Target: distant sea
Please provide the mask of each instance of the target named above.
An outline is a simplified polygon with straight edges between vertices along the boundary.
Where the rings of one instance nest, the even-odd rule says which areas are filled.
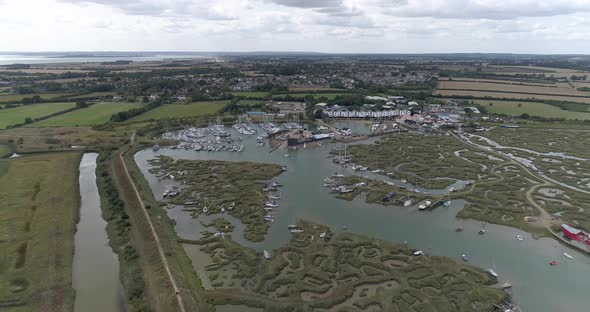
[[[199,53],[189,54],[173,53],[131,53],[117,54],[95,53],[14,53],[0,53],[0,65],[21,64],[43,64],[58,63],[111,62],[123,60],[136,62],[147,61],[155,61],[169,59],[187,59],[202,58],[209,55]]]

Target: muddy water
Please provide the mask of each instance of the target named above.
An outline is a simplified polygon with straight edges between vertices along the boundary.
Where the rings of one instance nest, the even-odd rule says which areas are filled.
[[[83,156],[80,166],[80,175],[79,180],[81,200],[80,217],[75,238],[75,251],[73,267],[73,286],[76,292],[74,307],[75,312],[125,311],[119,279],[119,263],[116,255],[109,246],[106,230],[106,224],[101,215],[100,199],[96,182],[96,161],[98,154],[94,153],[88,153]]]
[[[453,201],[450,207],[441,207],[429,212],[421,212],[415,207],[396,207],[368,204],[359,199],[350,202],[337,199],[322,186],[324,178],[336,172],[350,174],[327,158],[330,150],[335,145],[327,145],[295,151],[277,151],[270,153],[267,147],[257,148],[252,137],[243,140],[248,149],[242,153],[220,152],[215,153],[162,149],[158,152],[145,150],[135,154],[135,159],[156,195],[160,196],[163,190],[171,182],[166,180],[160,181],[148,172],[148,161],[161,153],[177,159],[213,159],[231,161],[244,160],[258,162],[274,163],[287,166],[288,170],[276,179],[285,185],[281,190],[280,206],[276,211],[275,219],[264,242],[254,243],[243,240],[242,228],[235,225],[241,223],[234,218],[224,217],[237,227],[231,237],[237,241],[258,250],[278,248],[291,239],[286,225],[295,223],[300,218],[328,225],[337,232],[346,231],[363,234],[393,242],[407,242],[410,246],[424,250],[428,254],[448,256],[457,259],[463,254],[467,254],[471,264],[484,268],[493,268],[500,276],[500,283],[509,282],[513,284],[514,301],[523,307],[525,311],[547,312],[560,311],[588,311],[587,285],[590,278],[590,258],[560,245],[555,240],[548,238],[535,240],[528,234],[517,229],[487,224],[485,236],[476,234],[482,227],[481,222],[456,220],[455,215],[465,206],[462,200]],[[197,226],[200,220],[192,219],[188,213],[179,207],[168,210],[169,215],[177,222],[176,230],[179,236],[186,238],[199,238],[202,228]],[[561,255],[565,251],[575,258],[569,261]],[[552,267],[547,263],[556,259],[559,265]],[[463,232],[454,232],[457,226],[465,227]],[[523,235],[524,241],[517,240],[517,234]],[[204,222],[212,217],[203,217]]]

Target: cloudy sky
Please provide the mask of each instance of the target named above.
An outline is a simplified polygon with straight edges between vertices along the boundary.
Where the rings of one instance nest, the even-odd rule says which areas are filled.
[[[369,52],[374,53],[496,52],[529,53],[590,53],[590,0],[0,0],[0,51],[263,51]]]

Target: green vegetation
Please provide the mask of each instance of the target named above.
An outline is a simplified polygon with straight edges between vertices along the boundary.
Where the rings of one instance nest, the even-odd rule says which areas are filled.
[[[273,95],[273,98],[294,98],[302,100],[306,97],[308,96],[312,96],[319,100],[320,99],[325,98],[325,100],[332,100],[339,96],[347,95],[350,93],[323,93],[319,92],[317,93],[297,93],[279,94]]]
[[[242,92],[231,92],[232,95],[239,97],[252,98],[257,98],[255,99],[262,98],[266,98],[270,97],[271,93],[270,92],[254,91],[244,91]]]
[[[130,110],[131,109],[141,107],[142,104],[130,103],[110,103],[106,102],[104,103],[98,103],[85,108],[80,109],[44,120],[34,123],[28,125],[28,127],[62,127],[85,126],[90,126],[103,124],[109,121],[112,115],[122,111]]]
[[[562,109],[553,105],[543,103],[533,102],[507,101],[487,100],[473,100],[474,103],[484,106],[486,110],[492,113],[504,114],[514,116],[519,116],[525,112],[531,116],[536,116],[548,118],[560,118],[574,120],[590,120],[590,111],[582,112],[570,111]],[[590,106],[590,105],[583,104],[587,110]]]
[[[413,251],[403,244],[394,244],[353,234],[343,233],[333,238],[329,227],[299,221],[299,227],[305,231],[294,235],[288,245],[271,252],[271,259],[267,260],[252,250],[241,246],[228,239],[208,238],[200,241],[201,249],[211,256],[212,263],[206,267],[206,274],[201,274],[206,290],[205,295],[210,303],[216,305],[231,304],[265,308],[265,311],[340,311],[353,306],[363,310],[369,307],[385,311],[495,311],[495,305],[508,297],[502,290],[486,287],[497,282],[480,269],[459,263],[446,257],[425,256],[412,256]],[[326,238],[318,238],[321,232],[326,233]]]
[[[51,100],[68,96],[70,94],[68,93],[41,93],[39,94],[0,94],[0,102],[3,103],[19,103],[24,100],[22,99],[29,98],[33,98],[34,96],[38,96],[43,100]]]
[[[101,153],[97,161],[97,168],[96,172],[97,180],[97,185],[100,192],[102,213],[103,217],[108,223],[106,228],[111,246],[118,255],[120,266],[120,279],[126,294],[127,307],[132,311],[141,311],[147,309],[145,289],[145,284],[142,272],[140,259],[136,249],[131,242],[130,231],[131,224],[128,215],[125,210],[125,203],[121,198],[112,177],[109,166],[111,154],[105,151]]]
[[[46,104],[37,104],[25,105],[13,108],[0,110],[0,129],[13,125],[25,123],[27,119],[32,120],[67,110],[75,107],[75,103],[48,103]]]
[[[435,136],[408,134],[389,136],[385,137],[373,144],[357,144],[349,146],[348,151],[354,162],[373,169],[379,169],[392,174],[395,178],[408,180],[414,184],[427,188],[443,188],[451,184],[456,180],[474,180],[487,171],[483,170],[495,164],[486,155],[478,154],[478,150],[463,143],[451,136]]]
[[[54,153],[28,156],[10,160],[0,160],[0,182],[0,198],[2,205],[0,212],[0,248],[2,252],[0,259],[0,275],[2,279],[0,286],[0,308],[4,311],[72,311],[74,294],[71,284],[74,238],[78,216],[79,199],[78,186],[78,166],[80,158],[80,153]]]
[[[233,216],[238,218],[246,225],[244,237],[252,241],[262,241],[270,225],[263,219],[267,212],[262,209],[266,200],[266,195],[262,190],[268,181],[281,173],[281,167],[273,164],[262,164],[246,162],[202,161],[179,160],[175,161],[171,157],[161,156],[151,162],[153,167],[150,171],[163,178],[174,176],[174,180],[184,184],[181,194],[169,201],[178,204],[182,204],[186,202],[198,202],[199,208],[193,210],[192,215],[197,216],[203,212],[201,207],[208,207],[208,214],[219,213],[223,209]],[[236,206],[231,208],[232,204]]]
[[[10,145],[4,144],[0,144],[0,158],[6,156],[11,153],[13,149],[12,148]]]
[[[165,104],[131,119],[131,121],[141,121],[171,118],[183,118],[196,117],[214,114],[220,111],[228,101],[207,101],[205,102],[195,102],[188,104]]]

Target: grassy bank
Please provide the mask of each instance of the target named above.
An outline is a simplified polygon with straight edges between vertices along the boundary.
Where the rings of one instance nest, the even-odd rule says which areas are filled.
[[[0,160],[0,166],[5,169],[0,171],[0,198],[2,205],[0,212],[0,247],[3,251],[0,260],[0,275],[2,279],[0,286],[0,311],[72,311],[74,293],[71,284],[74,238],[80,200],[78,182],[80,153],[65,153],[40,154],[9,160]]]
[[[201,296],[202,287],[192,268],[191,260],[187,256],[182,246],[178,241],[174,227],[166,212],[154,198],[151,189],[133,159],[133,154],[139,150],[140,146],[136,146],[124,154],[124,160],[130,175],[137,189],[153,223],[165,255],[177,285],[181,291],[182,301],[187,311],[207,311],[207,306],[205,301]],[[131,240],[138,252],[146,283],[146,291],[148,295],[150,307],[156,311],[177,311],[177,305],[172,288],[168,280],[149,226],[135,195],[131,182],[125,177],[122,163],[113,157],[113,177],[120,192],[132,225],[130,230]]]

